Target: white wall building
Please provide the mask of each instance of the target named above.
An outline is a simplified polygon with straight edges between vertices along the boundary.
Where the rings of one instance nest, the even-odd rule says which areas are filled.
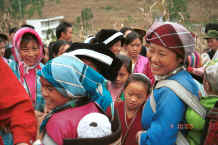
[[[53,33],[55,36],[56,28],[64,18],[64,16],[57,16],[59,17],[55,17],[46,19],[34,19],[26,20],[26,24],[28,24],[34,26],[36,31],[37,31],[41,38],[42,38],[43,42],[48,44],[51,41],[51,32],[50,35],[48,36],[47,37],[48,30]]]

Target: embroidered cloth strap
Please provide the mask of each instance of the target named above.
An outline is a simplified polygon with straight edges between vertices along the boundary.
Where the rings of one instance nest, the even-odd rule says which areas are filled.
[[[198,97],[194,95],[189,91],[182,86],[181,84],[174,80],[166,80],[158,82],[155,88],[167,87],[171,89],[182,101],[190,107],[204,119],[205,119],[207,111],[206,110],[200,103]]]
[[[163,81],[159,81],[156,85],[155,88],[167,87],[171,89],[182,101],[190,107],[204,119],[206,116],[206,109],[202,106],[198,100],[197,96],[194,95],[186,89],[180,84],[177,81],[173,80],[161,80]],[[179,131],[177,135],[176,144],[179,145],[189,145],[189,142],[187,140],[180,131]],[[150,97],[150,104],[153,112],[156,113],[156,103],[155,99],[153,95],[153,90],[152,93]]]

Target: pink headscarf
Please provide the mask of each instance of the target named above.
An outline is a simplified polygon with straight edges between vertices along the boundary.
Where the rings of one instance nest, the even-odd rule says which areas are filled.
[[[43,45],[42,41],[40,37],[36,31],[30,28],[27,27],[19,29],[16,33],[13,39],[13,45],[12,52],[15,60],[18,64],[19,69],[20,73],[20,79],[23,85],[24,81],[26,81],[29,92],[29,94],[33,102],[35,102],[36,96],[36,88],[37,90],[36,81],[36,71],[39,69],[41,69],[40,64],[40,62],[43,56]],[[30,33],[34,35],[37,39],[39,44],[40,52],[40,54],[37,63],[33,66],[29,66],[25,64],[23,60],[22,60],[19,52],[20,46],[21,41],[24,34],[27,34],[25,33]]]

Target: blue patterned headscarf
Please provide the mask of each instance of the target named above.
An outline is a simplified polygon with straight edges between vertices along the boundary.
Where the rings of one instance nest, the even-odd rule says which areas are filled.
[[[75,56],[71,55],[66,55],[64,54],[60,56],[55,58],[47,63],[42,69],[42,70],[38,72],[38,75],[44,78],[54,86],[63,96],[73,99],[90,96],[92,101],[97,101],[101,107],[105,110],[107,106],[111,103],[111,98],[110,94],[105,87],[104,83],[106,82],[105,78],[100,74],[90,67],[82,62],[82,61]],[[100,102],[97,100],[101,100]]]

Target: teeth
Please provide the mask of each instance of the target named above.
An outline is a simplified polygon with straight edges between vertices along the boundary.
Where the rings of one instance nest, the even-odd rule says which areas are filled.
[[[155,68],[159,68],[159,65],[152,64],[151,67]]]

